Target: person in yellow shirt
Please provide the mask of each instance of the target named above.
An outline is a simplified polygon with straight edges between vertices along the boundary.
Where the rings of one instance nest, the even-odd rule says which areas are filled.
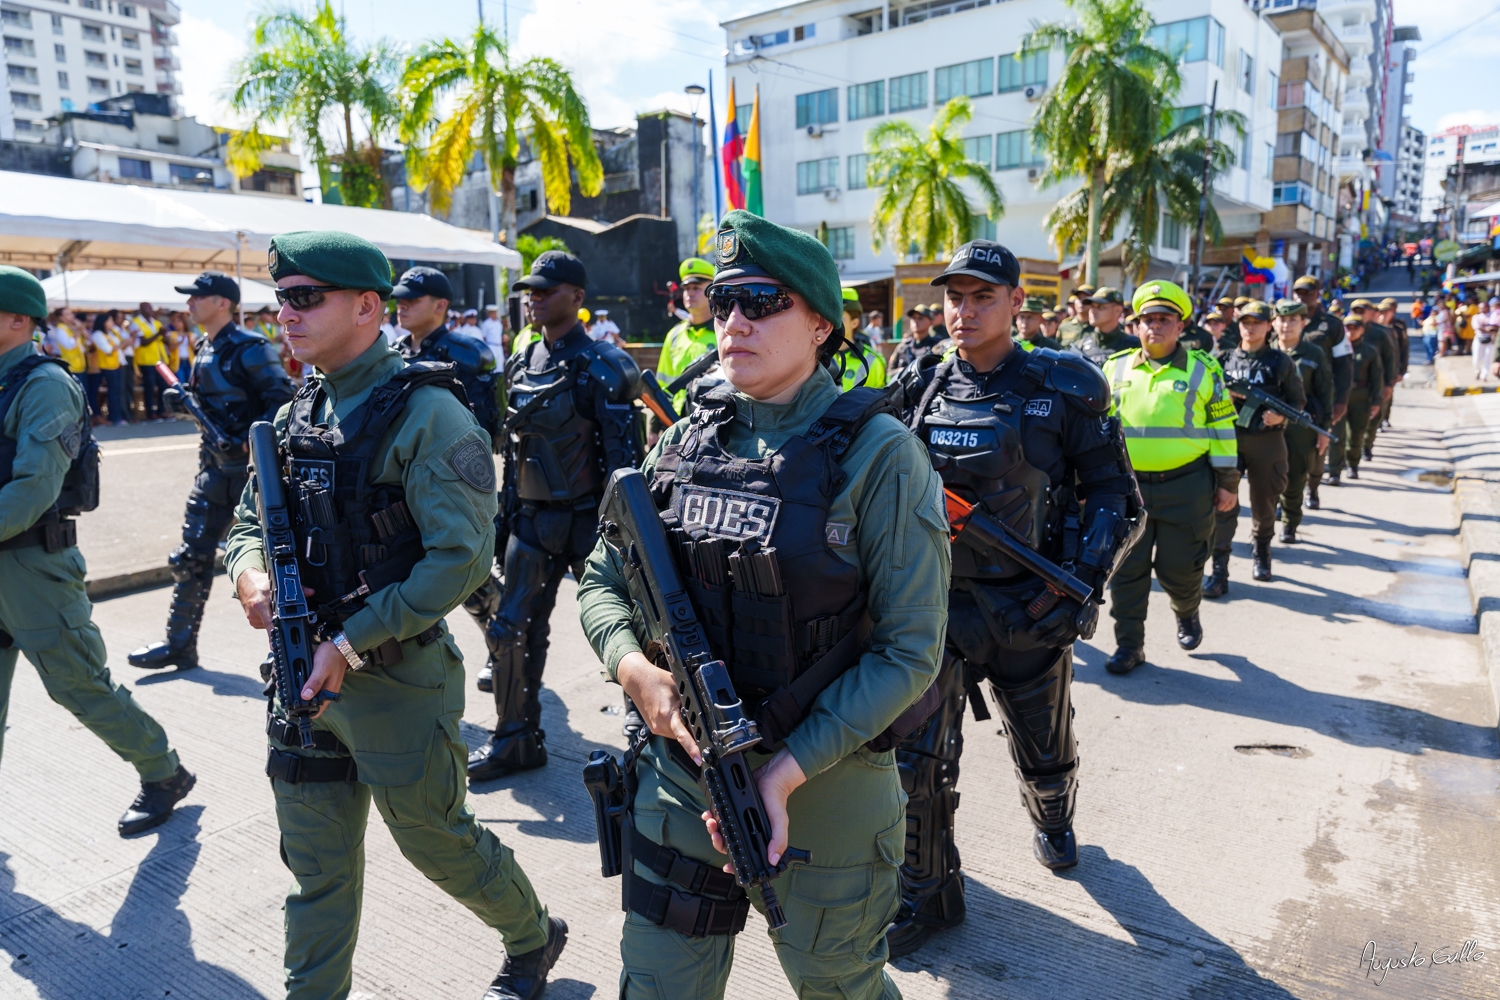
[[[124,425],[128,418],[128,397],[125,390],[125,371],[122,366],[124,351],[124,338],[116,323],[116,311],[99,313],[95,318],[90,338],[91,348],[106,387],[108,403],[108,421],[114,425]]]
[[[133,363],[142,385],[146,420],[158,422],[166,418],[162,395],[166,386],[155,366],[168,360],[168,328],[155,316],[151,303],[141,302],[139,308],[139,314],[129,322],[134,340],[134,352]]]

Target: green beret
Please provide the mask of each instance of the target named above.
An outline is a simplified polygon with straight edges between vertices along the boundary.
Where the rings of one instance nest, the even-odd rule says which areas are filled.
[[[1307,315],[1306,306],[1299,300],[1292,298],[1282,298],[1275,303],[1275,315],[1282,316]]]
[[[39,280],[28,272],[16,267],[6,265],[0,267],[0,311],[34,318],[44,322],[48,313],[45,293]]]
[[[717,281],[741,276],[760,276],[775,279],[803,297],[815,313],[830,320],[834,327],[833,339],[842,339],[843,296],[838,269],[828,249],[810,234],[779,225],[743,210],[732,210],[724,216],[716,238]]]
[[[268,269],[273,280],[296,275],[305,276],[319,282],[346,289],[375,291],[383,298],[389,297],[393,287],[390,263],[380,249],[363,238],[342,231],[301,231],[279,234],[271,239],[268,254]]]

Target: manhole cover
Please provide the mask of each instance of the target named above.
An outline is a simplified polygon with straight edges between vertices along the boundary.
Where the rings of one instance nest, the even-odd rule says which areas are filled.
[[[1408,469],[1401,472],[1400,477],[1408,481],[1429,483],[1443,490],[1452,490],[1456,472],[1451,468],[1439,468],[1437,469]]]
[[[1304,758],[1312,756],[1311,751],[1299,746],[1275,744],[1248,744],[1246,745],[1236,745],[1233,749],[1242,754],[1269,754],[1295,758]]]

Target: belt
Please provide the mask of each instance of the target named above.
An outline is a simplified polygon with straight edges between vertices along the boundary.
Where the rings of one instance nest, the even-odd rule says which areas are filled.
[[[267,776],[292,784],[307,783],[354,782],[358,780],[356,763],[352,757],[309,757],[278,750],[268,746]]]
[[[372,649],[365,651],[363,655],[367,662],[373,665],[386,668],[402,662],[404,658],[401,641],[392,636]],[[421,646],[429,646],[442,635],[442,626],[440,622],[412,638]]]
[[[0,543],[0,550],[11,550],[36,546],[42,546],[47,553],[55,553],[77,545],[76,519],[65,519],[57,521],[46,521],[37,524]]]
[[[1137,470],[1135,474],[1138,481],[1150,483],[1162,483],[1182,478],[1199,470],[1209,468],[1210,463],[1207,455],[1202,455],[1188,463],[1174,469],[1158,472],[1144,472]]]
[[[267,715],[266,735],[288,746],[301,747],[301,740],[299,726],[277,716]],[[338,753],[347,757],[351,751],[333,733],[326,730],[313,730],[313,749],[321,751]]]

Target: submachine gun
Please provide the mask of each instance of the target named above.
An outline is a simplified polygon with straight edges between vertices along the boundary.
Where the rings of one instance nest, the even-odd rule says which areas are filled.
[[[274,427],[270,422],[258,421],[251,425],[248,438],[267,570],[271,580],[271,615],[270,636],[278,698],[288,719],[296,722],[303,748],[315,745],[310,721],[325,701],[337,701],[340,695],[326,691],[316,693],[312,699],[302,700],[301,693],[313,668],[313,637],[317,627],[317,617],[308,605],[297,559],[295,537],[279,460]]]
[[[1229,392],[1244,396],[1245,402],[1240,408],[1236,424],[1241,427],[1248,428],[1257,412],[1263,409],[1269,410],[1283,416],[1289,423],[1303,427],[1329,439],[1329,443],[1336,443],[1338,439],[1336,435],[1320,427],[1310,419],[1308,415],[1280,399],[1271,395],[1258,386],[1242,379],[1226,378],[1225,385]]]
[[[793,862],[810,863],[811,855],[805,851],[789,847],[776,866],[767,861],[772,829],[746,753],[762,741],[761,733],[734,690],[726,665],[710,649],[674,557],[674,549],[652,499],[643,473],[627,467],[612,473],[601,508],[600,531],[606,545],[619,559],[626,576],[629,592],[645,623],[648,656],[669,668],[681,697],[683,718],[703,757],[699,781],[717,821],[740,887],[759,886],[771,929],[784,926],[787,919],[770,883]],[[585,784],[595,801],[604,874],[609,877],[621,871],[620,828],[628,805],[622,790],[630,777],[604,751],[595,751],[585,772]],[[633,768],[637,746],[626,757],[626,768]]]

